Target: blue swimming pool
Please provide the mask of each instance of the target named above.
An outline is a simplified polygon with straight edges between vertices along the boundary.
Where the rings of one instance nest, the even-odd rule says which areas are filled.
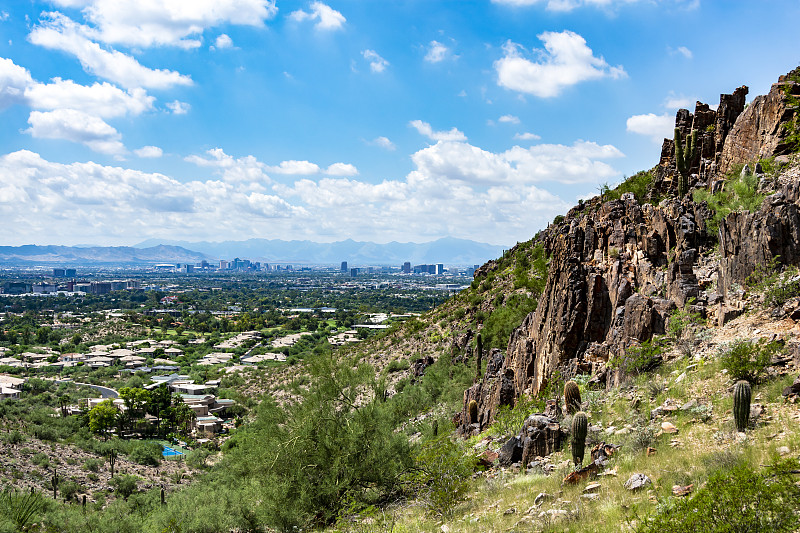
[[[164,449],[162,453],[163,456],[173,456],[184,455],[182,452],[178,451],[164,445]]]

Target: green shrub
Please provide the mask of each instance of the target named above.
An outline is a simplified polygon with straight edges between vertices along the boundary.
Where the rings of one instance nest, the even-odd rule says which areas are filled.
[[[116,476],[109,482],[114,488],[116,493],[123,497],[126,501],[138,488],[137,486],[138,478],[135,476],[126,474]]]
[[[619,200],[623,194],[630,192],[634,194],[634,196],[639,203],[645,203],[648,193],[649,193],[654,179],[652,174],[648,171],[641,171],[634,175],[624,179],[622,183],[612,190],[606,184],[605,190],[601,190],[601,194],[605,195],[607,200]]]
[[[60,483],[58,487],[61,495],[65,501],[70,501],[78,494],[83,490],[81,486],[76,482],[72,480],[67,480]]]
[[[161,463],[163,449],[161,445],[152,441],[142,441],[136,443],[131,449],[128,454],[128,458],[132,461],[142,465],[157,466]]]
[[[763,342],[755,343],[742,338],[731,343],[720,355],[722,366],[734,381],[745,380],[751,383],[756,383],[770,364],[772,357],[783,350],[783,346],[776,341],[768,343]]]
[[[428,513],[445,517],[451,516],[459,503],[464,500],[471,486],[470,480],[476,464],[475,459],[459,444],[452,441],[446,436],[442,436],[424,443],[414,456],[415,471],[409,475],[410,480],[421,503]]]
[[[699,312],[692,312],[690,306],[694,301],[693,297],[683,308],[678,308],[673,311],[669,317],[667,325],[667,331],[670,338],[673,342],[677,342],[683,338],[685,332],[692,326],[702,325],[703,321]]]
[[[346,504],[354,500],[368,505],[389,497],[399,490],[400,474],[411,466],[410,447],[406,435],[394,431],[395,421],[391,402],[383,402],[383,385],[376,380],[374,369],[364,364],[353,366],[353,361],[339,362],[332,354],[312,359],[310,366],[312,378],[308,389],[301,391],[302,401],[283,407],[270,400],[264,400],[258,405],[256,422],[237,432],[224,459],[224,474],[233,483],[252,481],[260,486],[259,511],[265,523],[280,530],[332,523]]]
[[[765,304],[769,307],[774,307],[781,306],[790,299],[795,297],[800,296],[800,279],[787,279],[787,277],[792,277],[797,274],[796,270],[792,269],[785,275],[783,279],[777,280],[770,284],[766,285],[764,294],[765,300]]]
[[[514,285],[514,289],[525,288],[535,296],[539,295],[544,289],[547,278],[548,270],[548,260],[545,249],[543,244],[539,243],[532,248],[522,247],[517,251],[514,258],[515,262],[515,266],[513,271]]]
[[[89,458],[84,463],[83,468],[88,471],[93,472],[99,472],[105,462],[101,459]]]
[[[14,430],[6,435],[5,439],[8,444],[12,445],[16,445],[21,443],[25,440],[22,434],[18,430]]]
[[[387,365],[386,369],[388,373],[390,373],[407,370],[411,367],[408,360],[403,359],[401,360],[397,359],[392,361]]]
[[[800,464],[794,459],[772,465],[762,473],[754,471],[745,463],[740,462],[732,467],[721,469],[712,474],[707,483],[698,490],[694,496],[684,499],[671,499],[661,505],[655,514],[643,520],[636,531],[640,533],[685,533],[701,531],[709,533],[748,532],[794,532],[800,525],[800,490],[790,472],[799,468]]]
[[[753,174],[741,176],[735,168],[728,176],[723,191],[712,194],[706,189],[694,189],[693,194],[693,200],[698,203],[705,201],[714,213],[712,219],[706,221],[707,229],[710,234],[717,235],[720,223],[729,213],[741,211],[752,212],[759,209],[765,196],[758,193],[758,186],[759,178]]]
[[[611,357],[608,362],[609,369],[618,369],[627,374],[637,375],[649,370],[659,365],[662,361],[663,347],[661,338],[654,338],[639,344],[630,345],[621,356],[616,354]]]
[[[49,458],[46,454],[42,453],[37,453],[32,456],[31,461],[34,465],[39,466],[45,468],[49,466]]]
[[[526,396],[522,396],[513,407],[508,405],[503,405],[499,407],[496,413],[492,427],[502,436],[514,434],[521,428],[524,421],[529,415],[538,411],[538,404]]]
[[[484,327],[481,331],[485,341],[485,345],[488,349],[495,348],[506,349],[513,330],[520,326],[525,317],[536,309],[538,300],[534,298],[520,294],[513,294],[502,306],[494,310],[485,321]]]

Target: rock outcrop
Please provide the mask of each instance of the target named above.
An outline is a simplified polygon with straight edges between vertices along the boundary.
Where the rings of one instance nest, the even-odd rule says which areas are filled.
[[[667,193],[668,197],[657,205],[637,203],[632,193],[623,194],[621,199],[603,203],[598,197],[572,209],[562,223],[551,226],[539,236],[550,258],[548,278],[537,307],[511,335],[505,355],[493,352],[487,374],[464,393],[464,409],[455,418],[469,422],[468,406],[473,399],[478,403],[478,423],[459,425],[462,436],[482,431],[492,422],[500,406],[513,405],[521,395],[535,396],[545,389],[555,371],[564,379],[579,373],[593,373],[597,384],[601,375],[607,385],[617,385],[622,377],[619,369],[608,368],[609,358],[623,355],[628,347],[664,332],[670,312],[694,300],[702,312],[706,304],[724,308],[722,300],[733,283],[740,283],[752,272],[755,264],[762,264],[779,255],[785,263],[800,264],[800,179],[784,181],[782,191],[769,197],[757,214],[733,214],[721,224],[719,232],[721,263],[717,272],[703,257],[718,237],[707,233],[706,222],[712,215],[705,204],[695,204],[688,195],[682,199],[674,198],[675,172],[673,140],[665,140],[660,164],[654,169],[654,196]],[[745,111],[746,86],[722,97],[716,111],[698,102],[693,114],[680,109],[675,124],[686,136],[694,129],[698,131],[698,154],[691,164],[690,186],[721,187],[720,172],[756,156],[774,155],[783,149],[783,124],[796,113],[781,95],[800,93],[792,80],[783,77],[766,97],[760,97]],[[707,298],[700,285],[710,286],[717,275],[720,289]],[[497,265],[492,261],[477,271],[476,276],[489,274]]]
[[[545,246],[551,259],[547,283],[536,311],[525,318],[521,326],[512,333],[505,358],[499,351],[493,355],[485,377],[464,392],[465,409],[472,399],[479,405],[479,423],[472,426],[462,425],[460,432],[465,435],[484,429],[492,421],[500,405],[512,405],[522,393],[534,396],[546,386],[552,373],[557,370],[564,376],[601,370],[611,355],[620,354],[632,343],[645,341],[655,333],[663,333],[668,315],[677,302],[683,303],[700,294],[692,266],[699,247],[705,246],[707,239],[698,206],[690,202],[681,203],[675,199],[665,201],[662,206],[641,205],[629,194],[624,199],[603,203],[596,212],[587,212],[551,230],[544,238]],[[608,379],[614,384],[619,378],[618,373],[610,372]],[[461,419],[469,420],[465,410]]]
[[[719,155],[718,171],[722,176],[729,171],[737,164],[789,153],[790,147],[787,143],[787,128],[783,126],[790,122],[797,111],[796,105],[791,104],[789,96],[800,97],[800,84],[793,80],[800,78],[800,67],[786,75],[780,77],[778,83],[772,84],[769,94],[757,96],[744,111],[731,129]]]
[[[759,211],[752,213],[732,213],[721,222],[719,232],[721,258],[718,278],[721,292],[724,298],[735,284],[744,284],[749,276],[755,271],[756,265],[766,265],[775,257],[779,263],[787,265],[800,265],[800,174],[794,179],[788,179],[780,191],[766,198]]]
[[[749,90],[745,85],[737,89],[731,94],[721,94],[718,109],[713,111],[708,104],[696,102],[694,114],[685,109],[679,110],[676,115],[676,126],[685,140],[693,130],[697,130],[697,153],[694,159],[689,162],[690,186],[707,185],[718,175],[725,144],[739,117],[745,108],[746,96]],[[662,146],[661,157],[655,172],[655,182],[654,191],[660,194],[676,193],[678,185],[676,178],[675,149],[673,139],[665,139]]]

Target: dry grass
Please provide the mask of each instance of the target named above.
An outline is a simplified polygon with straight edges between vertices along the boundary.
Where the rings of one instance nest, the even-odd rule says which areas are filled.
[[[780,393],[796,374],[796,368],[789,375],[779,376],[754,388],[753,403],[764,406],[764,414],[746,436],[736,434],[732,420],[731,380],[723,373],[715,356],[719,346],[734,338],[787,332],[786,324],[765,321],[759,312],[718,330],[691,358],[679,355],[652,374],[641,377],[621,388],[597,394],[593,399],[590,411],[590,422],[604,428],[615,427],[614,433],[602,432],[598,438],[623,446],[605,470],[616,472],[590,481],[600,483],[596,499],[589,500],[582,494],[587,482],[574,486],[562,486],[561,481],[570,470],[567,450],[552,455],[550,461],[558,467],[551,475],[525,475],[504,470],[497,470],[476,479],[473,493],[451,520],[445,523],[425,515],[422,509],[412,503],[394,509],[396,520],[392,532],[453,532],[528,531],[617,532],[634,530],[638,518],[654,511],[659,504],[672,496],[673,485],[701,487],[715,469],[726,468],[742,458],[758,469],[775,458],[780,447],[788,447],[791,457],[800,454],[800,406],[785,402]],[[635,493],[624,488],[624,484],[633,473],[645,473],[652,481],[652,485]],[[700,407],[684,411],[678,409],[650,420],[650,411],[658,406],[671,405],[682,406],[694,399]],[[641,444],[641,433],[649,428],[654,437],[651,446],[657,451],[649,457]],[[673,423],[679,431],[675,434],[661,433],[661,422]],[[544,502],[536,502],[539,493],[550,495]]]

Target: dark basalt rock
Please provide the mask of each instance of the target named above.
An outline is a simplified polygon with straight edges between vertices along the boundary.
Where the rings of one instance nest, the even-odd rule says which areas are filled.
[[[468,420],[466,409],[472,399],[479,405],[478,432],[490,425],[500,405],[513,405],[521,395],[535,396],[548,385],[554,371],[559,371],[563,380],[579,372],[593,374],[592,386],[616,385],[624,376],[607,368],[607,361],[630,346],[664,332],[668,315],[677,307],[693,303],[692,310],[708,316],[706,305],[713,304],[717,320],[731,318],[739,310],[725,301],[733,284],[744,282],[758,264],[765,264],[778,255],[785,264],[800,264],[800,179],[786,180],[778,193],[767,198],[758,212],[750,214],[733,213],[719,227],[720,259],[717,290],[709,303],[703,298],[697,274],[698,260],[714,243],[716,236],[709,236],[705,221],[712,216],[707,205],[694,203],[688,195],[683,199],[674,198],[674,147],[671,140],[665,140],[660,164],[654,169],[654,193],[668,196],[657,205],[638,203],[631,193],[610,202],[595,198],[570,211],[564,221],[545,230],[539,238],[549,257],[549,274],[537,307],[510,336],[505,356],[493,350],[486,375],[465,392],[461,420]],[[708,187],[720,186],[720,172],[746,158],[776,154],[783,149],[782,133],[774,127],[762,128],[763,124],[783,123],[792,114],[781,95],[788,85],[793,94],[800,94],[800,86],[783,78],[763,100],[744,109],[747,87],[741,87],[729,95],[722,95],[716,112],[698,101],[694,113],[680,109],[675,122],[686,138],[693,128],[698,131],[698,156],[691,162],[692,184],[701,183]],[[475,273],[484,277],[498,265],[490,261]],[[458,431],[465,436],[475,432],[476,428],[462,423]],[[520,451],[526,447],[525,435],[515,441]],[[761,128],[760,140],[753,140],[756,129]],[[710,282],[706,275],[702,283],[706,289]],[[531,440],[527,446],[539,449]]]

